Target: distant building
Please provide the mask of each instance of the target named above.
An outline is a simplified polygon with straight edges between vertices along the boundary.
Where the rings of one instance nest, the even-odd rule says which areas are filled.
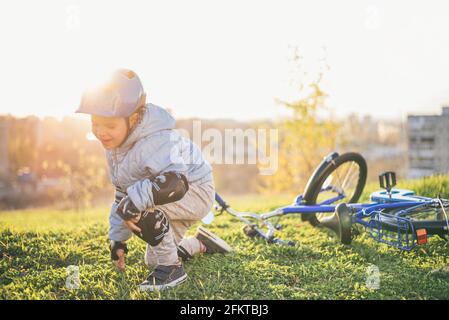
[[[0,117],[0,180],[1,178],[5,178],[8,176],[9,170],[9,166],[8,145],[8,123],[6,119],[7,118],[4,118]]]
[[[0,117],[0,200],[7,195],[8,191],[8,183],[9,165],[8,142],[8,124],[5,118]]]
[[[449,106],[443,106],[441,115],[412,115],[408,116],[408,136],[409,178],[417,178],[427,176],[434,174],[449,173]]]

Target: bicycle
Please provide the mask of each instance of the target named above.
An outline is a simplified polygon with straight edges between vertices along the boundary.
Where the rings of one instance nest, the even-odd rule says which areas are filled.
[[[449,208],[449,200],[439,198],[431,198],[418,196],[412,190],[396,189],[396,174],[392,172],[385,172],[378,177],[381,190],[372,193],[370,197],[371,203],[357,203],[363,192],[367,178],[367,165],[365,160],[360,154],[351,152],[340,155],[335,152],[327,156],[315,170],[309,179],[303,194],[297,196],[291,204],[266,213],[242,212],[237,211],[227,204],[219,194],[215,194],[216,210],[219,214],[226,212],[237,218],[245,224],[243,230],[246,235],[252,238],[257,237],[264,239],[269,243],[296,245],[293,241],[283,240],[275,237],[276,230],[280,229],[280,225],[274,225],[269,219],[291,214],[300,214],[303,221],[307,221],[315,227],[324,227],[333,230],[341,242],[347,245],[351,244],[353,237],[359,233],[358,226],[362,226],[374,240],[397,248],[406,251],[412,250],[415,246],[427,243],[429,237],[435,235],[447,240],[449,236],[449,222],[447,212]]]

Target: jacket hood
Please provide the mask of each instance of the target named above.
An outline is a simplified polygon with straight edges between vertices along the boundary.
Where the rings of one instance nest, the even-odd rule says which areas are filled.
[[[174,129],[176,125],[175,119],[164,109],[160,107],[150,103],[145,106],[146,110],[142,118],[135,128],[131,132],[128,137],[122,145],[115,150],[118,154],[126,152],[138,141],[155,133],[163,130],[167,130]]]

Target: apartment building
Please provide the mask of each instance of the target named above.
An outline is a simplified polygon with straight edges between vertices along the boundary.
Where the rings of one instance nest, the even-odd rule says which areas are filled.
[[[409,163],[408,178],[418,178],[434,174],[449,173],[449,106],[443,106],[441,115],[409,115],[407,123],[408,141],[408,155]]]

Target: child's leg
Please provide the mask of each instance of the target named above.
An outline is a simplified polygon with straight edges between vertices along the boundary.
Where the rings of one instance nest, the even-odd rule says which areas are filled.
[[[174,235],[175,243],[180,245],[187,250],[187,253],[192,256],[201,252],[205,252],[206,248],[196,237],[192,236],[193,237],[183,238],[183,237],[188,228],[195,222],[189,223],[186,221],[176,220],[170,222],[170,227],[172,230]],[[152,246],[147,244],[144,258],[145,264],[149,267],[154,267],[160,264],[157,254]]]
[[[185,249],[190,256],[192,256],[196,254],[205,252],[206,248],[195,236],[185,237],[184,236],[189,227],[197,221],[190,222],[192,221],[172,220],[173,231],[175,236],[175,240],[178,245]]]
[[[159,209],[165,213],[169,221],[169,230],[159,244],[152,247],[148,245],[145,260],[148,265],[156,265],[154,270],[140,286],[140,290],[159,290],[163,288],[175,286],[184,281],[187,277],[178,254],[178,245],[181,241],[187,248],[192,255],[202,251],[204,246],[199,240],[193,237],[184,240],[182,239],[188,227],[206,216],[213,204],[215,193],[214,187],[212,182],[198,185],[191,185],[185,196],[179,201],[162,206]]]
[[[154,267],[158,265],[158,259],[156,254],[153,249],[153,247],[148,244],[147,244],[145,253],[144,258],[145,264],[149,267]]]
[[[154,265],[155,262],[158,265],[162,265],[166,266],[177,265],[181,263],[178,256],[177,250],[177,246],[174,239],[173,232],[171,225],[170,224],[170,229],[165,235],[162,240],[158,245],[154,246],[147,245],[147,249],[146,256],[149,265]]]
[[[215,193],[213,182],[210,182],[198,185],[194,184],[190,186],[189,190],[183,198],[179,201],[162,206],[160,207],[168,216],[170,223],[170,228],[169,232],[164,239],[167,250],[163,250],[162,243],[157,246],[153,247],[154,252],[158,256],[159,264],[167,260],[161,255],[169,255],[168,250],[174,250],[177,257],[177,245],[182,244],[191,256],[192,255],[206,251],[204,246],[196,237],[191,237],[183,239],[185,233],[189,227],[206,216],[212,207],[214,199]],[[168,247],[168,240],[173,241]]]

